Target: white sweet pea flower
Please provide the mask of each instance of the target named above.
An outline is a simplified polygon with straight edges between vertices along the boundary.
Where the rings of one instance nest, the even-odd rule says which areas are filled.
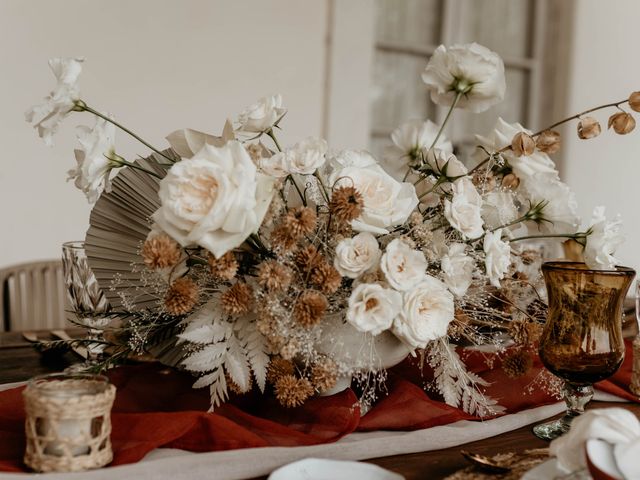
[[[282,105],[282,98],[280,94],[264,97],[260,99],[255,103],[249,106],[239,115],[238,120],[239,125],[238,130],[243,132],[254,133],[262,133],[271,130],[284,115],[287,111]]]
[[[589,268],[600,270],[609,270],[614,269],[618,261],[614,256],[616,250],[624,241],[624,237],[621,232],[622,222],[619,215],[611,222],[606,222],[605,209],[602,205],[594,209],[589,231],[591,231],[586,240],[586,245],[584,251],[584,256],[585,262]]]
[[[287,149],[286,154],[286,160],[288,172],[304,175],[311,175],[318,169],[324,165],[326,158],[325,158],[328,148],[327,142],[319,138],[309,137],[293,145],[292,149]]]
[[[538,174],[529,178],[526,188],[526,196],[529,204],[534,205],[544,202],[541,214],[546,221],[541,222],[539,228],[550,233],[571,233],[575,232],[579,224],[579,217],[577,213],[577,202],[574,194],[568,186],[557,178],[554,178],[547,175]]]
[[[394,320],[400,311],[402,304],[402,297],[400,293],[377,284],[371,284],[363,283],[354,288],[348,301],[348,307],[346,317],[347,321],[355,328],[359,331],[371,333],[373,335],[377,335],[390,328]]]
[[[261,157],[258,162],[261,173],[277,178],[284,178],[289,174],[286,154],[283,152],[278,152],[268,157]]]
[[[408,182],[398,182],[387,173],[369,153],[348,150],[342,152],[332,160],[332,171],[329,177],[330,186],[334,187],[347,186],[352,186],[363,196],[363,211],[360,217],[352,222],[353,229],[357,231],[367,231],[377,234],[383,234],[388,233],[387,228],[404,223],[418,204],[418,200],[414,186]]]
[[[370,232],[361,232],[353,237],[341,240],[336,247],[335,252],[334,266],[342,276],[354,279],[377,266],[381,256],[381,252],[376,238]]]
[[[85,193],[90,204],[96,202],[103,190],[110,191],[110,175],[112,170],[122,165],[115,160],[115,154],[114,140],[115,134],[115,125],[97,116],[94,129],[84,126],[80,126],[76,128],[77,137],[81,147],[74,151],[77,163],[77,167],[68,171],[68,180],[74,180],[75,186]]]
[[[431,98],[434,103],[444,106],[449,106],[453,104],[456,94],[460,94],[457,106],[461,108],[465,108],[477,113],[482,112],[503,100],[506,88],[503,60],[494,52],[476,43],[462,45],[455,45],[448,48],[442,45],[436,49],[422,75],[423,80],[431,90]]]
[[[428,343],[446,335],[449,323],[453,320],[455,311],[453,296],[441,281],[431,276],[426,276],[423,281],[419,283],[412,289],[403,294],[403,308],[394,322],[392,329],[393,333],[407,344],[413,348],[425,348]]]
[[[230,250],[242,244],[247,237],[258,229],[265,215],[273,195],[273,179],[259,173],[242,144],[234,140],[219,148],[207,144],[191,158],[174,164],[160,183],[159,195],[162,206],[151,216],[158,226],[183,246],[198,245],[210,251],[218,258]]]
[[[465,254],[466,245],[461,243],[454,243],[449,246],[449,251],[441,258],[441,269],[443,273],[444,282],[452,293],[458,297],[463,297],[468,289],[472,282],[472,277],[475,263],[473,259]]]
[[[466,238],[473,239],[480,237],[483,233],[483,220],[481,215],[482,199],[472,182],[468,177],[463,177],[455,181],[451,187],[453,195],[451,200],[446,199],[444,203],[444,214],[449,223]]]
[[[434,148],[426,153],[425,158],[428,165],[433,171],[440,175],[445,175],[450,178],[460,177],[467,174],[468,172],[467,168],[457,158],[453,153],[442,149]]]
[[[489,192],[483,196],[483,200],[481,214],[487,229],[493,229],[510,223],[518,218],[518,210],[515,204],[513,192],[500,190],[496,189]]]
[[[80,99],[79,87],[77,83],[82,67],[83,58],[53,58],[49,60],[49,65],[58,82],[55,88],[45,99],[44,103],[34,106],[25,112],[25,119],[37,129],[39,135],[49,147],[54,144],[52,138],[64,118],[71,112],[75,105],[75,101]]]
[[[483,245],[483,249],[485,253],[485,265],[486,273],[489,278],[491,284],[497,288],[500,288],[500,281],[509,268],[511,261],[511,251],[509,243],[505,242],[501,240],[502,232],[502,228],[493,232],[487,231],[484,238]]]
[[[397,290],[404,291],[412,288],[425,278],[428,263],[423,253],[417,250],[412,249],[406,242],[397,237],[388,244],[380,261],[380,266],[389,284]]]

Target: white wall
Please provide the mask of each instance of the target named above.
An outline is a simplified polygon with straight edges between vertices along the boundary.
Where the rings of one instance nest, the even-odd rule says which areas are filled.
[[[573,56],[567,60],[571,62],[571,76],[568,91],[568,113],[576,113],[591,107],[626,98],[633,90],[640,90],[640,65],[637,48],[637,19],[640,14],[640,3],[636,0],[621,0],[604,2],[600,0],[577,0],[576,7]],[[625,136],[616,135],[613,131],[606,131],[607,120],[613,109],[594,113],[602,125],[604,133],[592,140],[579,140],[575,133],[575,123],[565,130],[565,161],[563,175],[576,193],[582,216],[588,219],[594,206],[605,205],[609,215],[622,213],[627,241],[618,252],[618,257],[623,264],[640,269],[640,115],[634,113],[638,124],[636,130]]]
[[[2,67],[0,95],[0,137],[2,152],[0,175],[0,267],[24,261],[58,257],[61,242],[84,237],[90,211],[82,194],[65,181],[67,169],[73,167],[74,125],[94,121],[85,113],[73,115],[59,133],[54,148],[46,148],[22,117],[25,110],[38,101],[54,86],[46,61],[53,56],[86,56],[81,82],[82,98],[99,110],[108,111],[155,146],[166,147],[163,137],[175,129],[189,127],[215,133],[219,132],[227,115],[233,117],[246,105],[265,94],[282,93],[289,111],[282,136],[285,144],[310,135],[321,135],[323,130],[328,1],[270,0],[215,1],[207,0],[111,0],[107,2],[82,0],[1,0],[0,5],[0,63]],[[118,133],[117,144],[119,153],[129,157],[146,153],[145,148]]]

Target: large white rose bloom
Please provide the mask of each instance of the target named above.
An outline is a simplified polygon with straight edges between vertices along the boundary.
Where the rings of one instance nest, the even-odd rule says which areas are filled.
[[[249,106],[239,115],[238,120],[239,126],[237,130],[250,133],[260,133],[270,131],[284,115],[287,111],[282,105],[282,98],[280,94],[264,97],[260,99],[255,103]]]
[[[503,100],[506,88],[503,60],[494,52],[476,43],[462,45],[454,45],[448,48],[442,45],[436,49],[422,75],[423,80],[431,90],[431,98],[434,103],[444,106],[449,106],[453,103],[457,92],[461,93],[457,106],[461,108],[465,108],[477,113],[482,112]]]
[[[392,332],[412,348],[425,348],[428,342],[438,339],[446,335],[449,323],[453,320],[455,311],[453,296],[441,281],[431,276],[426,276],[424,280],[403,295],[403,306],[400,314],[393,323]]]
[[[380,266],[389,284],[394,288],[401,291],[408,290],[412,288],[425,278],[428,263],[423,253],[420,251],[412,249],[406,242],[397,237],[388,244],[380,261]]]
[[[84,126],[76,127],[76,133],[81,148],[74,150],[77,166],[73,169],[68,171],[68,180],[73,179],[76,187],[84,192],[90,204],[95,203],[103,190],[110,191],[110,175],[113,168],[119,165],[110,159],[115,152],[114,142],[115,132],[115,125],[97,116],[94,129]]]
[[[354,279],[378,266],[381,254],[378,242],[374,236],[368,232],[361,232],[353,237],[341,240],[336,247],[335,252],[334,266],[342,276]]]
[[[448,252],[441,258],[441,269],[443,273],[444,282],[452,293],[458,297],[463,297],[471,284],[475,263],[473,259],[465,254],[466,245],[461,243],[454,243],[449,246]]]
[[[409,182],[400,182],[391,177],[376,161],[371,155],[366,152],[346,150],[337,155],[332,161],[332,171],[329,177],[330,186],[334,187],[345,186],[352,186],[363,196],[363,211],[360,217],[351,222],[353,229],[357,231],[367,231],[377,234],[384,234],[389,232],[386,228],[403,224],[419,203],[414,186]]]
[[[56,132],[61,122],[74,107],[75,101],[80,99],[79,87],[77,82],[82,69],[83,58],[53,58],[49,60],[49,65],[58,82],[55,89],[44,99],[44,103],[34,106],[25,112],[25,119],[37,129],[39,135],[49,147],[53,144],[53,136]]]
[[[378,284],[371,284],[363,283],[354,288],[348,301],[348,307],[346,317],[347,321],[355,328],[359,331],[366,332],[377,335],[390,328],[394,320],[398,314],[402,305],[402,297],[400,293],[391,289],[385,288]]]
[[[218,258],[228,251],[241,245],[247,237],[259,228],[273,196],[273,178],[260,174],[242,144],[237,141],[230,141],[223,147],[205,146],[191,158],[174,164],[160,184],[159,195],[162,206],[151,216],[158,226],[183,246],[198,245],[210,251]]]
[[[621,232],[622,221],[618,215],[612,222],[607,223],[605,215],[605,209],[602,205],[594,209],[590,227],[591,233],[587,238],[584,253],[585,262],[591,269],[606,270],[614,269],[618,261],[614,256],[616,250],[624,241],[624,237]]]
[[[291,148],[286,150],[286,163],[288,172],[305,175],[311,175],[319,168],[324,165],[328,148],[327,142],[324,139],[309,137],[297,143]]]
[[[509,243],[505,242],[501,240],[502,232],[502,228],[493,232],[486,232],[483,243],[483,249],[485,253],[485,270],[491,284],[497,288],[500,288],[500,282],[509,268],[511,261],[511,251]]]
[[[451,187],[453,195],[451,200],[446,199],[444,203],[444,214],[449,223],[466,238],[473,239],[480,237],[483,233],[483,220],[481,215],[482,199],[472,182],[468,177],[463,177],[455,181]]]

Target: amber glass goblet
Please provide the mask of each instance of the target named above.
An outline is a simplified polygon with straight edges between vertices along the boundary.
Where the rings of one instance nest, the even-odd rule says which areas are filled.
[[[623,302],[635,275],[634,269],[620,266],[610,270],[590,270],[584,263],[555,261],[543,263],[542,270],[547,289],[549,306],[546,323],[541,337],[539,351],[540,357],[546,368],[565,382],[563,390],[567,411],[563,418],[535,426],[533,431],[540,439],[553,440],[569,430],[573,418],[584,412],[584,408],[593,396],[593,383],[606,379],[615,373],[623,361],[625,349],[622,333]]]

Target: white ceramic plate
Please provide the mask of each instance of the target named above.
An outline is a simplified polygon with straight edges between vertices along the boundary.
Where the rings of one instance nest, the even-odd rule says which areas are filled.
[[[271,473],[268,480],[354,480],[358,479],[377,480],[404,480],[403,476],[371,464],[358,462],[333,460],[313,458],[308,458],[284,466]]]
[[[592,475],[595,480],[624,480],[624,476],[620,471],[617,466],[614,455],[614,448],[612,444],[598,439],[592,439],[587,441],[586,446],[586,453],[588,458],[589,468]]]

